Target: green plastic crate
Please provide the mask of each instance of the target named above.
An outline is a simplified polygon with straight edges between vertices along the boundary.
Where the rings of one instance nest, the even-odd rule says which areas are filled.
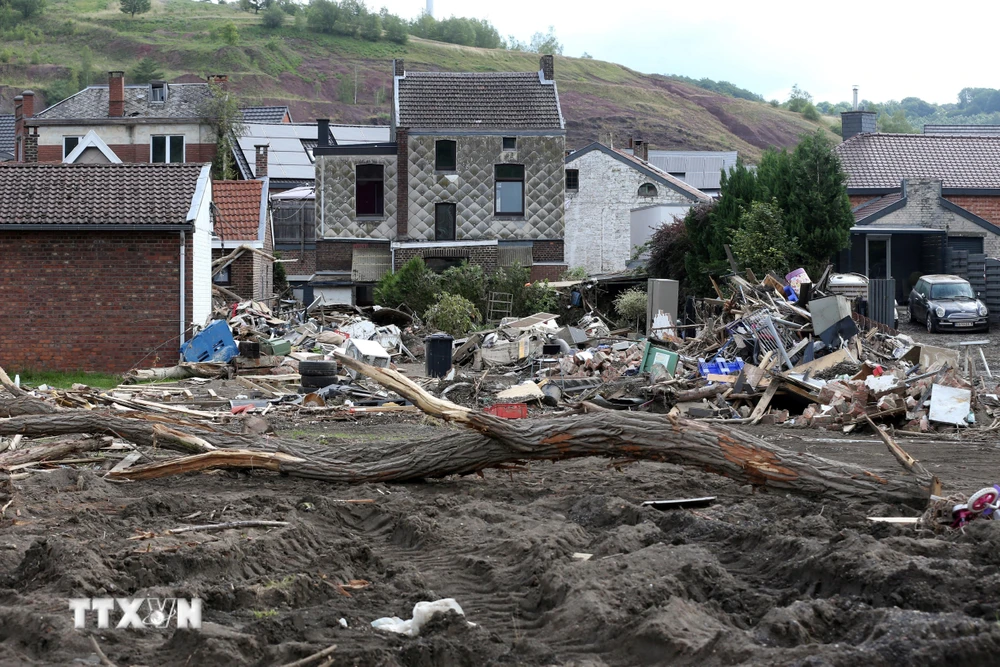
[[[647,372],[651,369],[653,365],[658,363],[663,365],[671,375],[674,374],[679,360],[679,354],[671,350],[654,345],[647,341],[640,369],[643,372]]]

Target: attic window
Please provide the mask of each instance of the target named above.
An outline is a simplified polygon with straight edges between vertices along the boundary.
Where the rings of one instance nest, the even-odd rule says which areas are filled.
[[[513,151],[517,149],[517,141],[516,137],[503,137],[502,146],[504,151]]]
[[[155,103],[161,103],[165,102],[167,90],[166,89],[166,83],[161,81],[157,81],[150,84],[150,102]]]
[[[645,183],[639,186],[638,192],[638,196],[643,197],[654,197],[658,195],[657,190],[655,186],[651,183]]]

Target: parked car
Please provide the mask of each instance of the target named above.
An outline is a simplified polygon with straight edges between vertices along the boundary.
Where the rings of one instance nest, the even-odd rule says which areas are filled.
[[[911,322],[924,324],[929,332],[949,330],[971,330],[990,331],[989,312],[985,304],[979,299],[968,281],[958,276],[934,274],[921,277],[914,286],[911,292],[908,306],[909,318]]]
[[[854,301],[860,313],[869,316],[867,301],[869,281],[868,277],[858,273],[837,273],[830,275],[826,287],[830,293],[846,297]],[[898,304],[894,299],[894,308],[893,329],[899,329]]]

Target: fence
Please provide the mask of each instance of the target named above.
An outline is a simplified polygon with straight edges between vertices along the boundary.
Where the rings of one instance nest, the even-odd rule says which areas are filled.
[[[990,312],[991,319],[1000,319],[1000,259],[989,258],[984,254],[971,254],[966,251],[952,250],[949,254],[948,268],[951,274],[965,277],[969,282],[977,296],[981,295]]]

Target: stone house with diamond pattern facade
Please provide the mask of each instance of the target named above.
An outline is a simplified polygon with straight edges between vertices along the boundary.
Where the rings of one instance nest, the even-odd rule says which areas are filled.
[[[370,303],[374,284],[385,273],[420,255],[436,271],[467,261],[482,265],[487,271],[517,263],[530,267],[532,279],[555,279],[567,268],[564,260],[565,198],[565,128],[554,78],[554,59],[542,55],[539,72],[477,73],[407,72],[401,59],[394,61],[393,105],[390,142],[331,147],[324,139],[326,122],[321,120],[316,149],[316,273],[310,283],[337,302]]]

